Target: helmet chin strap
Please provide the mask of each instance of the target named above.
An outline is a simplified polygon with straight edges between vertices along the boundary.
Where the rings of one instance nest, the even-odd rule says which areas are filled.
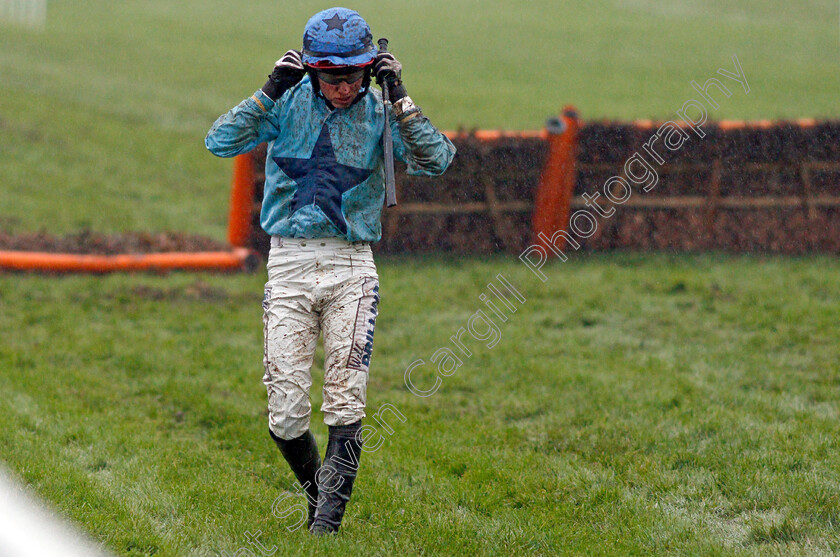
[[[311,85],[316,96],[321,98],[331,110],[335,109],[331,102],[324,96],[320,88],[320,84],[316,74],[316,70],[310,66],[306,66],[306,70],[310,78]],[[357,95],[349,105],[352,106],[361,100],[367,93],[370,86],[372,69],[369,65],[365,70],[362,85]]]

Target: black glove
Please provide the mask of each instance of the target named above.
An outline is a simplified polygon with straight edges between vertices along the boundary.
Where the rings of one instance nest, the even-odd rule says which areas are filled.
[[[288,50],[281,59],[276,62],[273,72],[269,75],[269,79],[262,88],[263,92],[274,101],[277,101],[283,94],[287,90],[295,85],[302,79],[305,74],[305,70],[302,61],[300,51],[294,50]]]
[[[393,103],[399,100],[407,95],[405,88],[402,83],[401,78],[402,65],[398,62],[390,52],[379,52],[374,60],[373,72],[376,77],[378,84],[382,87],[387,86],[389,93],[389,100]]]

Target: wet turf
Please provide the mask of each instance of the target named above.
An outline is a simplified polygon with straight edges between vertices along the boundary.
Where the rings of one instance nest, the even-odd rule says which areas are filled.
[[[528,554],[609,555],[681,553],[711,555],[829,554],[840,550],[837,439],[840,271],[835,259],[646,255],[579,256],[549,269],[543,284],[516,260],[380,259],[382,298],[369,390],[369,424],[375,427],[341,538],[315,542],[302,531],[285,532],[295,521],[277,501],[295,482],[267,435],[261,360],[261,275],[228,277],[199,275],[79,277],[0,276],[0,365],[6,372],[0,376],[0,457],[37,490],[122,555],[214,555],[248,546],[251,534],[283,555],[319,554],[332,549],[342,554]],[[501,273],[526,299],[513,313],[496,304],[508,319],[505,323],[478,298]],[[496,323],[498,338],[486,336],[477,321],[460,340],[471,356],[454,349],[451,339],[480,309]],[[450,375],[435,370],[433,355],[449,346],[463,363]],[[413,386],[429,391],[440,378],[436,393],[421,399],[406,388],[405,370],[420,358],[426,363],[410,373]],[[322,447],[327,433],[317,413],[313,428]],[[319,408],[321,372],[316,372],[313,406]]]

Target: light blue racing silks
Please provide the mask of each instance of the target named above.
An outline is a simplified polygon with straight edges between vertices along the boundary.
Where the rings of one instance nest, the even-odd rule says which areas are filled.
[[[385,195],[383,146],[384,116],[381,93],[373,89],[348,108],[330,110],[323,98],[316,96],[308,75],[275,103],[259,90],[214,122],[205,140],[206,147],[217,156],[230,157],[248,152],[262,142],[268,142],[265,188],[260,220],[263,228],[270,235],[299,238],[337,237],[350,241],[377,242],[381,237],[380,219]],[[407,174],[433,176],[442,174],[454,158],[456,147],[423,116],[414,117],[398,125],[389,112],[395,158],[407,163]]]

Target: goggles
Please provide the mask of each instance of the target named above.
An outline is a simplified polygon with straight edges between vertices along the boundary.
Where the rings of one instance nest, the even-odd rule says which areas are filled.
[[[330,85],[338,85],[343,82],[351,84],[363,78],[365,73],[365,69],[361,68],[351,72],[346,72],[347,68],[340,68],[339,73],[334,70],[329,72],[321,70],[316,70],[316,75],[319,80],[321,80]]]

